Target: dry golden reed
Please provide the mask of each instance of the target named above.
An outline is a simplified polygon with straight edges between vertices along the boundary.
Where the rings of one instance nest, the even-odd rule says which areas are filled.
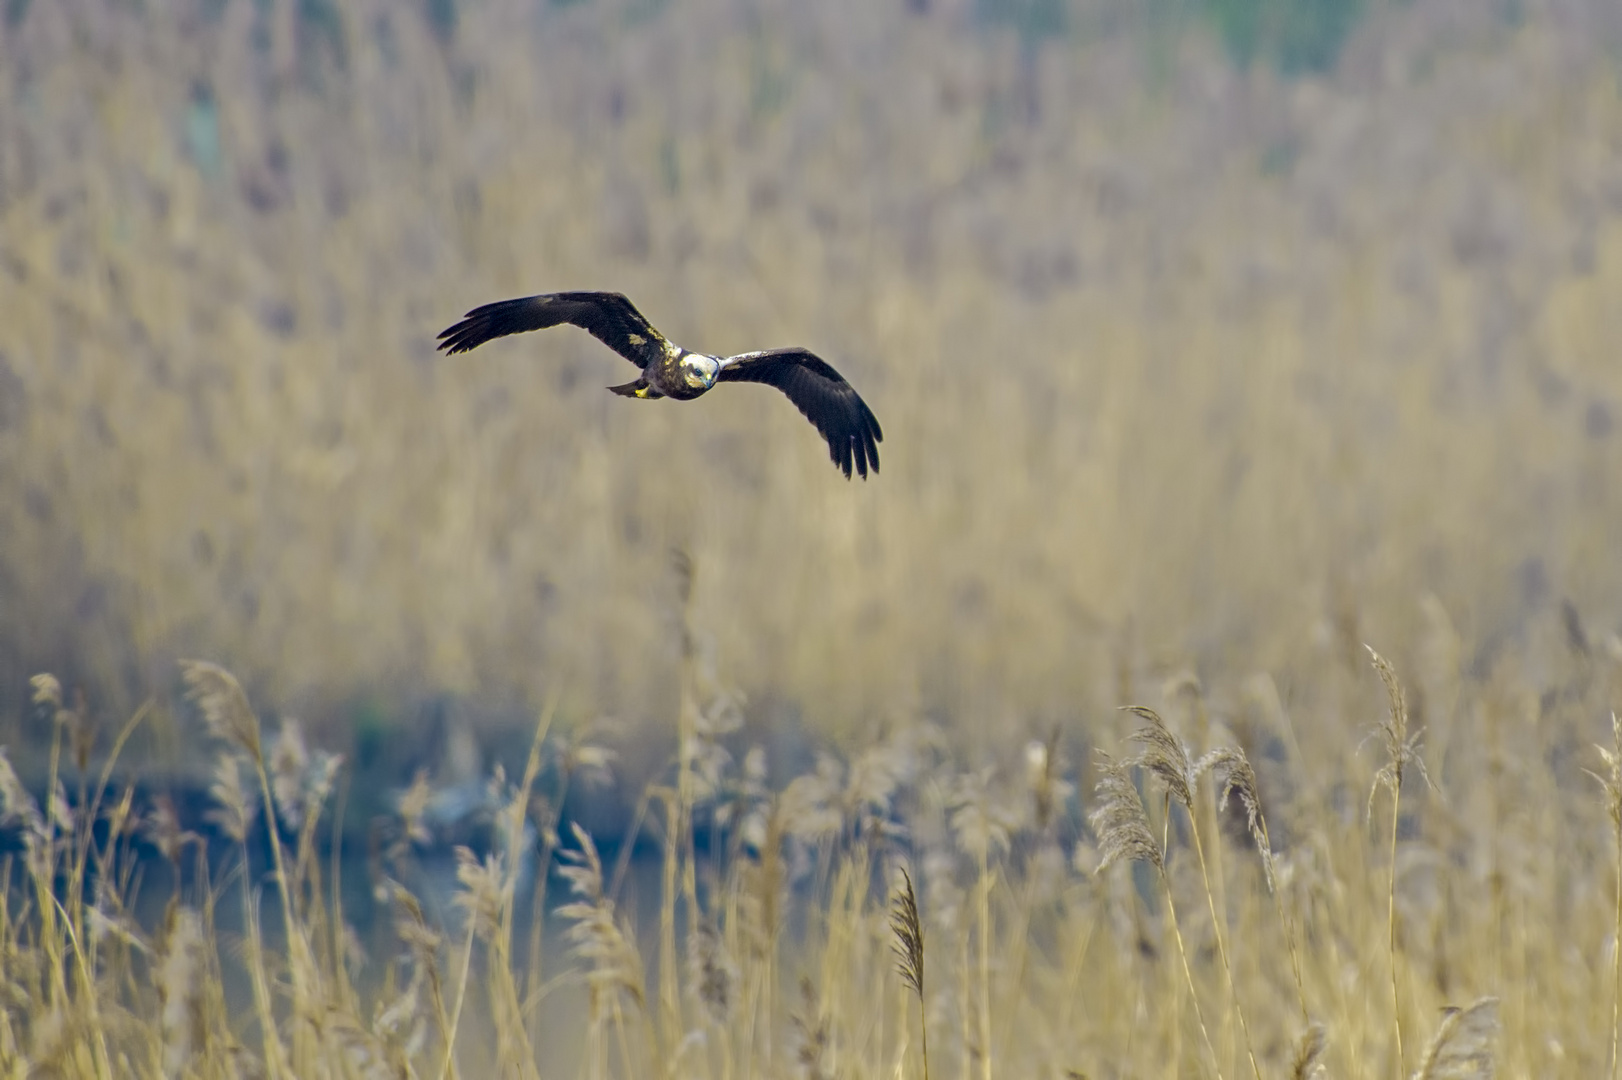
[[[1448,1007],[1430,1042],[1413,1080],[1491,1080],[1496,1074],[1496,1044],[1500,1030],[1499,1000],[1493,996],[1478,1000],[1466,1008]]]
[[[1100,750],[1098,754],[1098,778],[1094,789],[1099,800],[1090,815],[1090,822],[1099,842],[1100,857],[1095,873],[1102,873],[1117,861],[1144,861],[1158,870],[1162,862],[1161,848],[1155,840],[1138,791],[1125,767]]]
[[[633,944],[616,914],[614,902],[603,891],[602,865],[595,844],[588,833],[577,824],[571,828],[577,847],[560,849],[558,853],[564,864],[557,867],[576,899],[557,908],[556,914],[572,923],[567,935],[576,955],[590,964],[589,980],[596,994],[607,995],[625,993],[639,1007],[643,1005],[644,994],[640,960]]]
[[[155,984],[161,1005],[162,1071],[165,1076],[181,1075],[205,1040],[202,1002],[206,973],[203,968],[203,926],[201,916],[190,908],[176,907],[171,910]]]
[[[1186,746],[1170,730],[1160,715],[1152,709],[1140,706],[1130,706],[1125,709],[1147,723],[1132,734],[1131,739],[1143,745],[1144,749],[1130,763],[1146,769],[1161,782],[1167,794],[1188,812],[1192,813],[1194,808],[1193,790],[1197,782],[1197,775]]]
[[[928,1051],[928,1019],[924,996],[924,931],[910,874],[905,867],[897,867],[900,883],[895,888],[890,910],[890,926],[894,939],[892,950],[896,960],[896,967],[905,985],[912,990],[918,1002],[921,1052],[925,1080],[929,1074]]]
[[[198,705],[212,735],[216,738],[233,744],[255,761],[262,761],[259,723],[239,682],[223,667],[206,661],[188,660],[180,664],[190,698]]]
[[[1218,747],[1202,756],[1195,767],[1196,774],[1212,773],[1221,779],[1218,812],[1226,810],[1230,796],[1237,796],[1246,814],[1246,823],[1261,860],[1269,893],[1277,890],[1272,848],[1260,802],[1256,776],[1243,750],[1236,747]]]
[[[1371,647],[1364,645],[1387,694],[1387,716],[1377,727],[1385,752],[1385,759],[1377,771],[1369,793],[1368,818],[1372,822],[1375,793],[1383,787],[1391,794],[1391,806],[1388,856],[1389,866],[1387,901],[1387,938],[1396,1070],[1400,1080],[1405,1070],[1403,1051],[1403,1016],[1399,990],[1398,940],[1396,903],[1398,870],[1397,851],[1403,778],[1410,764],[1417,767],[1428,784],[1429,778],[1418,752],[1421,730],[1410,731],[1406,695],[1392,665]]]
[[[1095,789],[1101,800],[1091,820],[1099,841],[1102,856],[1095,873],[1102,873],[1116,860],[1141,861],[1151,865],[1158,874],[1178,955],[1193,1005],[1201,1037],[1218,1077],[1222,1077],[1220,1059],[1211,1036],[1176,909],[1172,883],[1166,874],[1165,845],[1154,840],[1140,796],[1126,770],[1100,751],[1099,776]],[[1151,710],[1131,710],[1152,718],[1150,730],[1137,732],[1133,739],[1149,744],[1142,764],[1165,785],[1168,807],[1174,795],[1192,810],[1192,780],[1184,751]],[[1163,834],[1169,835],[1169,812]]]
[[[1309,1080],[1322,1074],[1322,1067],[1319,1061],[1326,1047],[1327,1041],[1327,1031],[1323,1024],[1315,1023],[1310,1025],[1296,1038],[1290,1064],[1289,1074],[1290,1080]]]
[[[1247,1059],[1257,1080],[1262,1078],[1250,1033],[1249,1024],[1239,998],[1228,950],[1224,914],[1219,911],[1193,796],[1206,759],[1195,762],[1185,744],[1174,734],[1158,712],[1142,706],[1132,706],[1125,709],[1147,723],[1132,734],[1131,739],[1146,747],[1132,762],[1160,780],[1167,796],[1166,820],[1163,824],[1163,837],[1169,838],[1172,799],[1190,815],[1188,835],[1192,838],[1218,954],[1244,1040]],[[1183,948],[1181,929],[1176,927],[1170,883],[1166,876],[1165,860],[1168,841],[1163,839],[1160,869],[1181,952]],[[1197,993],[1190,978],[1190,993]]]

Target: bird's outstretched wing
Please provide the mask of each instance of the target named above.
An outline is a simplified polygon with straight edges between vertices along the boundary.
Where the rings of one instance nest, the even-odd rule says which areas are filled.
[[[719,381],[745,381],[769,384],[782,390],[827,440],[832,460],[849,478],[854,470],[865,479],[870,468],[876,474],[879,468],[877,445],[882,439],[882,431],[876,417],[850,384],[831,366],[804,348],[788,348],[741,354],[724,359],[718,377]]]
[[[453,354],[468,351],[496,337],[566,324],[580,327],[641,368],[663,356],[666,341],[622,294],[607,292],[560,292],[491,303],[474,309],[461,321],[439,333],[439,348]]]

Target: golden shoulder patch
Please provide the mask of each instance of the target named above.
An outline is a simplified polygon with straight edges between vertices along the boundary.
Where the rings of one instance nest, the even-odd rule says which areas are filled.
[[[632,333],[628,335],[628,341],[635,346],[641,346],[646,343],[646,339],[641,334]]]

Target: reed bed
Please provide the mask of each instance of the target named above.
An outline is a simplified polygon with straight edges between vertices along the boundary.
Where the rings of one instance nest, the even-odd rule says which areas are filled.
[[[556,738],[552,708],[537,716],[530,758],[516,783],[498,769],[488,785],[494,842],[457,852],[453,905],[433,917],[413,863],[434,844],[420,779],[374,827],[370,902],[394,927],[366,954],[336,880],[352,862],[321,844],[343,761],[307,747],[296,723],[270,736],[236,678],[216,664],[184,664],[185,695],[218,754],[206,827],[183,831],[168,802],[109,784],[119,752],[151,710],[135,713],[116,735],[95,730],[49,674],[33,680],[34,706],[55,731],[47,800],[36,800],[0,751],[0,810],[14,844],[0,898],[0,1070],[4,1075],[384,1077],[1109,1076],[1475,1077],[1604,1074],[1615,1067],[1616,745],[1573,747],[1573,761],[1534,749],[1545,735],[1524,719],[1491,727],[1503,741],[1451,791],[1442,774],[1415,782],[1425,750],[1394,665],[1374,654],[1360,716],[1339,718],[1342,755],[1298,761],[1293,715],[1232,716],[1187,676],[1167,680],[1161,701],[1075,725],[991,768],[964,769],[940,731],[914,724],[773,789],[760,781],[760,749],[736,756],[714,732],[733,699],[696,674],[683,696],[691,740],[646,795],[649,852],[660,864],[657,914],[629,912],[591,833],[556,817],[561,757],[607,762],[605,748]],[[162,898],[161,918],[141,920],[143,867],[155,859],[192,865]],[[1504,709],[1504,687],[1464,685],[1459,706],[1486,717]],[[515,935],[529,909],[546,911],[560,935]],[[1403,754],[1403,776],[1361,742]],[[1602,786],[1573,783],[1587,767]]]

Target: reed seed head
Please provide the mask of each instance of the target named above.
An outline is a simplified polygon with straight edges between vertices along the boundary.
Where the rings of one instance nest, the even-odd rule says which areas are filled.
[[[32,796],[27,792],[8,759],[5,748],[0,746],[0,826],[16,821],[22,825],[25,842],[31,850],[45,842],[48,836],[44,818]]]
[[[1323,1024],[1314,1022],[1298,1035],[1295,1041],[1291,1061],[1290,1080],[1309,1080],[1323,1071],[1319,1061],[1327,1045],[1327,1033]]]
[[[644,1001],[640,960],[634,944],[616,917],[613,901],[604,895],[602,866],[594,840],[577,822],[571,828],[578,847],[558,851],[563,864],[558,871],[569,883],[576,900],[556,908],[556,914],[573,922],[566,935],[573,947],[573,954],[591,964],[586,980],[594,990],[601,993],[625,992],[640,1008]]]
[[[1608,811],[1614,828],[1622,831],[1622,721],[1614,711],[1611,716],[1613,742],[1610,748],[1600,744],[1594,744],[1606,769],[1603,773],[1585,769],[1602,787],[1605,797]]]
[[[1274,860],[1265,820],[1261,808],[1255,773],[1243,750],[1236,747],[1221,747],[1204,755],[1196,765],[1196,775],[1208,771],[1221,778],[1222,784],[1218,805],[1218,810],[1225,812],[1230,796],[1237,796],[1246,813],[1247,826],[1261,858],[1269,893],[1276,891]]]
[[[421,844],[428,844],[432,837],[425,823],[425,816],[433,794],[426,768],[419,768],[410,787],[400,795],[397,806],[406,838],[410,841]]]
[[[924,947],[922,926],[911,877],[905,867],[897,867],[901,879],[891,905],[890,925],[895,939],[892,948],[897,960],[897,969],[905,983],[922,999],[924,974]]]
[[[202,990],[204,937],[202,920],[198,913],[190,908],[177,906],[170,909],[166,938],[155,981],[161,1007],[161,1031],[164,1072],[170,1076],[180,1075],[205,1041],[206,1034],[201,995]]]
[[[1100,776],[1094,788],[1100,803],[1089,816],[1089,821],[1098,839],[1100,858],[1094,873],[1102,873],[1112,864],[1121,860],[1148,862],[1158,869],[1162,866],[1162,852],[1154,838],[1138,791],[1126,769],[1101,750],[1099,756]]]
[[[796,1061],[805,1080],[826,1080],[833,1074],[826,1061],[830,1054],[829,1017],[809,976],[802,976],[800,983],[801,1009],[791,1016],[797,1035]]]
[[[1130,763],[1146,768],[1159,779],[1169,794],[1188,811],[1193,812],[1193,792],[1197,779],[1186,747],[1170,730],[1163,719],[1155,710],[1142,706],[1129,706],[1124,708],[1148,723],[1129,736],[1133,741],[1144,745],[1144,750]]]
[[[475,932],[486,939],[500,925],[503,903],[505,875],[501,853],[489,853],[481,860],[466,846],[458,845],[455,849],[457,864],[457,879],[463,890],[456,896],[456,903],[476,920]]]
[[[1405,693],[1391,663],[1371,647],[1365,644],[1373,665],[1385,688],[1388,700],[1388,716],[1377,726],[1386,752],[1386,763],[1376,775],[1376,787],[1385,786],[1394,790],[1400,787],[1408,766],[1412,764],[1419,769],[1428,783],[1429,779],[1418,751],[1422,729],[1410,732]]]
[[[57,677],[49,673],[39,673],[29,679],[32,692],[31,700],[34,705],[50,709],[54,712],[63,708],[63,696],[61,684]]]
[[[206,819],[220,828],[223,833],[238,844],[245,840],[255,812],[256,800],[250,798],[242,780],[240,758],[233,752],[222,752],[217,759],[210,791],[216,805],[206,813]],[[162,817],[155,817],[154,826],[158,836],[160,848],[172,862],[179,847],[170,843],[166,831],[170,823]],[[173,806],[161,801],[154,814],[166,813],[168,818],[174,818]]]
[[[992,771],[988,768],[958,776],[951,797],[953,807],[949,816],[949,823],[960,850],[981,864],[992,856],[1009,850],[1013,833],[1019,824],[1020,815],[1016,809],[1006,804],[992,791]]]
[[[300,724],[295,718],[285,717],[270,753],[268,766],[274,803],[281,818],[291,829],[297,830],[302,826],[304,805],[302,797],[305,773],[309,767],[310,757]]]
[[[1039,832],[1046,831],[1052,821],[1056,807],[1065,802],[1073,792],[1073,786],[1062,778],[1063,764],[1059,750],[1060,728],[1055,724],[1046,740],[1032,740],[1026,745],[1025,758],[1027,785],[1031,792],[1035,826]]]
[[[206,661],[186,660],[180,663],[188,695],[200,707],[211,735],[236,745],[255,760],[262,760],[259,722],[239,682],[223,667]]]
[[[1496,997],[1483,997],[1465,1009],[1449,1008],[1430,1043],[1419,1068],[1414,1075],[1415,1080],[1490,1080],[1495,1075],[1497,1038],[1500,1030],[1499,1002]]]
[[[442,942],[442,935],[428,925],[420,903],[410,891],[397,883],[385,879],[385,890],[395,906],[395,930],[402,943],[410,949],[420,969],[434,967],[438,950]]]
[[[689,938],[689,967],[693,992],[711,1023],[720,1026],[725,1024],[730,1016],[736,973],[726,954],[725,944],[719,931],[712,923],[703,920],[698,927],[698,932]]]

